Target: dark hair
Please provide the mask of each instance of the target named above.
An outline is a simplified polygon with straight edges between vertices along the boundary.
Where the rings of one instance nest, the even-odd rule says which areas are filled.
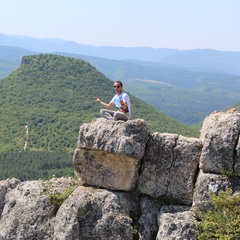
[[[120,81],[116,81],[114,82],[120,84],[121,88],[123,85],[121,81]]]

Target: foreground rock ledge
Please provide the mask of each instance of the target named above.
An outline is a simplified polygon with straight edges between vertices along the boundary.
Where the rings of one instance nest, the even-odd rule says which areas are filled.
[[[80,128],[78,143],[74,155],[74,162],[75,170],[78,176],[84,184],[107,188],[113,190],[120,190],[129,191],[134,189],[138,178],[138,173],[140,168],[141,160],[144,154],[146,145],[150,134],[150,125],[142,119],[138,119],[126,122],[118,121],[110,121],[103,118],[93,119],[92,123],[84,123]]]
[[[218,194],[222,190],[230,188],[235,195],[240,193],[240,180],[239,175],[240,151],[239,134],[240,130],[238,116],[236,111],[225,113],[214,113],[205,120],[201,134],[201,139],[188,138],[174,134],[160,133],[149,134],[149,125],[142,120],[123,122],[112,122],[102,119],[98,119],[81,127],[78,144],[75,154],[75,169],[81,176],[82,180],[86,177],[88,183],[94,182],[113,187],[125,186],[125,190],[132,187],[138,175],[138,191],[127,192],[113,191],[91,186],[79,186],[79,182],[71,178],[52,179],[48,181],[32,181],[22,182],[17,179],[8,179],[0,182],[0,240],[25,240],[29,239],[40,240],[96,239],[103,240],[120,240],[124,239],[135,240],[159,239],[164,240],[186,239],[193,240],[197,239],[195,209],[206,210],[211,205],[209,197],[211,192]],[[59,206],[51,201],[51,194],[62,193],[72,187],[77,187]],[[229,169],[229,165],[234,172],[233,177],[217,173]],[[140,177],[138,173],[139,161],[142,161]],[[173,197],[177,202],[169,201],[168,197]],[[198,165],[201,155],[200,170]],[[98,180],[97,176],[102,179]]]

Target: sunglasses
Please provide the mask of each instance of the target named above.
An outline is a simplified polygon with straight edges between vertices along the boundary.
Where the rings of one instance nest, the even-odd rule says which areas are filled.
[[[116,85],[116,86],[113,87],[115,88],[120,88],[120,85]]]

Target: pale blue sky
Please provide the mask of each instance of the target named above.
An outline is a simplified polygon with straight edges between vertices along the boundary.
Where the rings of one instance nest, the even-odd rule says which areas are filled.
[[[240,51],[240,0],[0,0],[0,33],[15,35],[22,35],[41,38],[59,38],[73,41],[79,43],[100,46],[124,46],[128,47],[143,46],[158,48],[191,49],[199,48],[204,49],[210,49],[234,51]]]

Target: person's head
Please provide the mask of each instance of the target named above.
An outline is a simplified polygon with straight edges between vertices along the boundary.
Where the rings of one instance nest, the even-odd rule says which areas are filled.
[[[116,93],[121,93],[122,91],[122,86],[123,86],[121,81],[115,81],[114,84],[114,89]]]

